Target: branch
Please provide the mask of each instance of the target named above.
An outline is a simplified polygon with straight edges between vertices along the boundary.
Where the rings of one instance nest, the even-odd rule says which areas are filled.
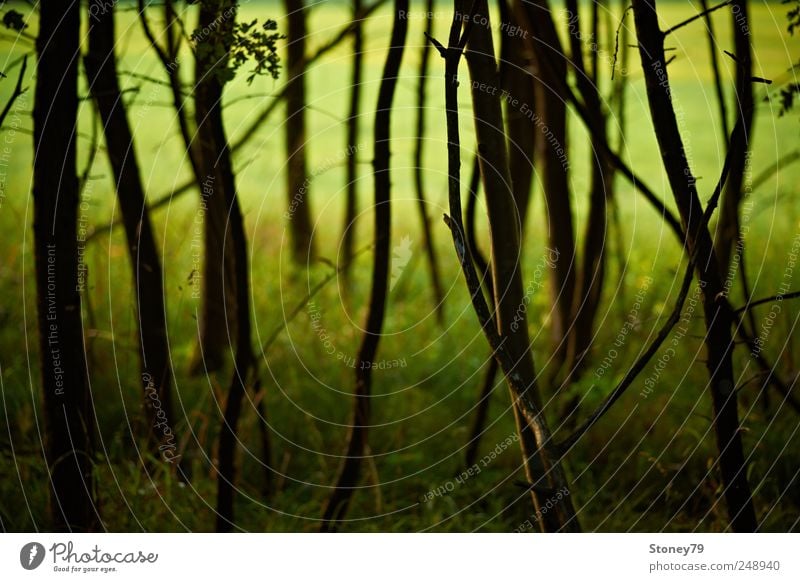
[[[27,54],[23,58],[22,63],[16,85],[8,101],[0,114],[0,128],[2,125],[17,98],[27,91],[27,88],[22,88],[23,81],[27,66]]]
[[[686,20],[683,21],[662,32],[664,38],[673,32],[713,12],[730,4],[732,0],[727,0],[710,8],[704,10]]]
[[[754,301],[749,302],[745,305],[733,311],[736,315],[750,310],[760,305],[777,301],[781,301],[785,299],[791,299],[800,297],[800,290],[792,292],[777,294]]]

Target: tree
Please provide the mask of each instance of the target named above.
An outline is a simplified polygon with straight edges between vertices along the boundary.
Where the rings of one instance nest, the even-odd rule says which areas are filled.
[[[433,235],[426,207],[424,176],[424,143],[426,103],[426,86],[428,74],[430,55],[430,44],[423,41],[421,53],[417,86],[416,128],[414,158],[414,181],[427,261],[431,277],[434,305],[437,319],[440,324],[444,324],[444,292],[433,240]],[[427,17],[426,22],[425,36],[431,36],[433,29],[433,17]],[[433,0],[426,0],[426,14],[433,15]]]
[[[342,238],[343,274],[346,279],[349,275],[350,271],[349,267],[353,260],[356,231],[358,180],[357,158],[356,153],[358,149],[361,94],[362,90],[363,62],[363,49],[364,41],[361,0],[353,0],[353,52],[350,101],[347,123],[346,146],[346,204]]]
[[[55,529],[59,531],[94,531],[100,524],[99,510],[96,505],[93,467],[95,422],[86,370],[86,357],[82,331],[81,304],[78,281],[77,217],[79,202],[79,192],[76,172],[77,98],[80,19],[80,6],[77,1],[64,5],[45,1],[40,7],[39,32],[36,41],[38,60],[33,117],[34,131],[33,191],[34,209],[34,245],[37,291],[37,303],[45,426],[45,453],[51,490],[51,510]]]
[[[687,252],[697,255],[696,270],[703,292],[703,306],[706,328],[707,367],[714,414],[714,425],[719,453],[719,464],[725,488],[724,492],[732,529],[737,532],[756,531],[757,523],[747,473],[747,465],[743,450],[738,413],[736,388],[732,359],[733,343],[731,333],[733,321],[731,309],[727,302],[718,260],[715,254],[709,230],[702,220],[702,210],[696,187],[696,182],[687,159],[674,110],[664,49],[664,40],[667,34],[659,28],[655,0],[633,0],[633,7],[641,61],[644,73],[651,117],[663,163],[686,233]],[[741,123],[737,129],[743,134],[742,138],[746,148],[747,136]]]
[[[579,527],[570,499],[564,499],[550,512],[540,512],[544,502],[541,491],[556,491],[567,485],[557,457],[550,447],[550,432],[543,415],[525,314],[518,311],[523,302],[523,292],[520,259],[520,222],[511,186],[499,91],[499,82],[490,26],[470,24],[489,19],[486,0],[477,0],[470,11],[468,0],[456,0],[454,18],[447,50],[443,51],[446,58],[446,92],[450,209],[453,216],[449,222],[455,245],[479,319],[509,384],[520,440],[524,464],[534,506],[542,517],[540,523],[544,531],[577,531]],[[464,239],[464,229],[461,214],[459,175],[460,159],[458,131],[457,79],[460,54],[466,45],[465,55],[471,79],[473,112],[483,187],[485,191],[491,243],[491,268],[495,302],[493,313],[489,313]],[[465,22],[463,35],[459,35],[461,22],[459,15],[469,15]]]
[[[370,419],[370,404],[372,380],[372,368],[379,344],[385,313],[389,279],[390,245],[391,235],[390,166],[391,113],[393,100],[407,36],[408,22],[405,16],[408,12],[409,0],[395,0],[393,24],[389,48],[380,85],[374,124],[374,227],[375,247],[373,263],[372,286],[366,325],[356,364],[356,379],[353,418],[348,437],[347,451],[338,475],[336,483],[324,509],[321,527],[322,531],[331,531],[338,528],[347,511],[353,490],[359,479],[361,463],[365,453]]]
[[[540,80],[540,90],[536,92],[537,100],[531,114],[535,111],[542,136],[537,142],[547,214],[548,236],[550,248],[559,252],[551,280],[553,342],[559,361],[566,356],[566,340],[571,323],[576,278],[574,264],[576,253],[568,176],[566,99],[561,89],[566,83],[567,67],[563,49],[552,18],[548,0],[517,1],[515,7],[519,20],[531,33],[526,40],[530,43]]]
[[[306,155],[306,84],[305,71],[306,61],[305,50],[307,33],[306,28],[306,11],[303,0],[284,0],[288,25],[287,61],[286,114],[285,133],[287,160],[287,190],[290,218],[289,227],[292,257],[299,265],[308,262],[314,255],[313,230],[309,200],[310,184],[308,178]]]
[[[172,372],[167,334],[165,294],[161,264],[148,212],[131,130],[119,85],[115,53],[114,5],[93,15],[90,11],[89,26],[89,50],[84,60],[88,84],[103,125],[108,154],[124,224],[133,275],[137,320],[141,379],[150,429],[148,433],[152,452],[170,462],[176,458],[176,451],[171,387],[172,383]]]

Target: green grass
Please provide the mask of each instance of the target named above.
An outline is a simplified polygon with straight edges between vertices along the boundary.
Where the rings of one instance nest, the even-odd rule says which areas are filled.
[[[379,359],[406,359],[407,366],[375,373],[371,461],[350,509],[351,531],[512,531],[531,516],[517,450],[511,447],[447,495],[417,503],[429,491],[445,485],[463,470],[463,452],[488,351],[469,304],[446,229],[438,218],[446,209],[446,171],[442,65],[435,57],[429,86],[425,164],[428,201],[448,293],[445,330],[435,324],[413,188],[414,91],[424,21],[413,17],[393,117],[393,242],[409,236],[413,257],[391,294]],[[101,439],[96,463],[104,525],[111,531],[206,531],[214,528],[215,448],[228,371],[197,379],[186,374],[196,340],[198,301],[192,298],[190,247],[197,195],[190,192],[152,216],[165,258],[170,343],[177,380],[177,423],[193,476],[186,486],[165,472],[143,475],[132,435],[142,434],[135,324],[128,261],[122,232],[95,240],[87,249],[90,291],[84,296],[85,336]],[[697,317],[648,399],[638,395],[654,369],[651,363],[619,404],[577,446],[566,463],[583,528],[605,530],[721,531],[726,525],[718,473],[710,468],[715,456],[701,340],[702,321]],[[305,309],[286,329],[260,361],[280,490],[264,498],[257,415],[248,403],[240,428],[241,490],[236,509],[239,528],[252,531],[313,531],[344,450],[354,371],[326,350]],[[0,517],[5,530],[48,528],[46,473],[42,458],[30,195],[31,146],[31,90],[19,101],[20,117],[7,119],[3,140],[10,149],[0,215],[5,260],[0,265],[0,359],[4,416],[0,436]],[[612,262],[592,356],[596,366],[607,355],[646,276],[655,278],[644,296],[638,324],[601,380],[590,372],[566,394],[554,396],[541,373],[549,420],[557,432],[563,406],[572,394],[583,397],[582,415],[597,405],[657,331],[661,316],[670,310],[682,275],[679,246],[648,205],[624,182],[617,181],[624,247]],[[238,183],[250,240],[256,345],[260,345],[330,267],[294,268],[288,258],[282,119],[280,109],[236,157]],[[344,204],[344,124],[349,93],[350,48],[345,44],[309,70],[309,138],[312,203],[321,255],[336,261]],[[752,382],[741,390],[745,446],[751,454],[750,477],[765,530],[780,531],[795,527],[800,505],[798,416],[785,408],[763,412]],[[668,39],[678,59],[669,67],[676,103],[685,115],[682,129],[704,200],[711,194],[723,157],[705,37],[698,22]],[[746,255],[756,297],[773,294],[786,273],[788,244],[800,228],[797,188],[800,166],[785,169],[753,193]],[[126,77],[126,87],[141,86],[130,113],[147,193],[156,199],[190,175],[164,88]],[[370,255],[359,258],[347,297],[338,278],[314,298],[336,352],[355,356],[369,292]],[[382,9],[368,26],[362,126],[359,246],[371,238],[371,122],[390,25],[389,9]],[[637,55],[632,51],[624,158],[673,207],[651,129]],[[800,51],[798,40],[786,34],[783,6],[753,4],[756,73],[779,80]],[[797,147],[797,114],[779,118],[773,105],[759,102],[753,146],[753,174]],[[233,140],[283,82],[259,79],[250,87],[238,78],[227,91],[226,125]],[[786,301],[765,348],[786,379],[797,375],[797,306]],[[119,16],[121,69],[148,75],[161,75],[131,11]],[[102,148],[87,187],[88,223],[96,228],[119,214]],[[576,120],[569,135],[576,226],[581,231],[586,210],[588,139]],[[515,431],[506,388],[500,383],[492,396],[489,426],[481,448],[481,457]],[[527,227],[525,283],[542,255],[547,229],[538,181]],[[529,313],[536,363],[543,370],[549,358],[548,295],[533,296]],[[318,46],[335,33],[349,17],[342,3],[324,2],[312,12],[310,45]],[[467,91],[461,87],[463,167],[469,169],[474,142]],[[242,9],[242,19],[283,16],[277,2],[251,2]],[[666,26],[693,14],[690,5],[676,1],[658,7]],[[436,36],[444,40],[449,22],[449,3],[437,5]],[[714,15],[720,46],[730,48],[726,14]],[[743,382],[756,373],[744,350],[736,354]],[[4,43],[0,57],[6,63],[22,50]],[[81,131],[90,134],[88,103],[84,102]],[[732,61],[720,55],[728,80],[733,71]],[[88,157],[88,140],[81,140],[81,165]],[[759,323],[769,312],[769,305],[755,312]],[[731,294],[734,305],[742,300],[737,284]],[[6,96],[15,76],[0,83]],[[182,72],[191,73],[188,56]]]

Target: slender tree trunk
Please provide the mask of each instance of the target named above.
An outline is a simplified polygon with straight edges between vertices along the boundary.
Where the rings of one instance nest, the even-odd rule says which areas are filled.
[[[731,332],[733,317],[725,297],[719,267],[708,228],[702,223],[703,213],[696,188],[696,182],[689,165],[675,115],[664,53],[664,33],[659,29],[655,0],[633,0],[633,6],[641,60],[644,73],[651,115],[664,167],[686,231],[688,253],[697,253],[697,272],[703,291],[703,303],[706,325],[707,366],[714,413],[714,425],[719,453],[719,463],[725,489],[724,493],[732,529],[737,532],[756,531],[757,523],[747,476],[747,468],[741,438],[731,354],[733,347]]]
[[[509,166],[513,192],[521,225],[521,233],[524,235],[526,221],[531,192],[535,153],[538,139],[541,135],[532,119],[524,113],[522,104],[526,104],[531,109],[535,107],[537,93],[534,77],[527,72],[533,61],[533,56],[529,43],[525,43],[524,36],[515,31],[525,32],[524,25],[517,13],[508,9],[507,0],[501,0],[500,5],[501,20],[508,25],[507,32],[501,35],[500,75],[502,88],[505,93],[505,109],[506,131],[508,138]]]
[[[499,90],[499,80],[490,26],[472,26],[465,54],[472,83],[472,100],[482,179],[486,197],[492,247],[491,262],[495,302],[495,316],[498,334],[513,362],[514,370],[504,370],[505,374],[519,376],[526,387],[526,394],[540,410],[541,404],[535,381],[536,376],[525,315],[519,313],[519,306],[524,304],[524,299],[520,263],[520,247],[521,230],[517,207],[512,191]],[[561,469],[556,460],[549,458],[543,445],[549,434],[543,418],[539,418],[540,425],[536,428],[532,426],[521,409],[519,397],[510,386],[527,477],[532,485],[544,479],[551,483],[559,478]],[[546,531],[573,530],[579,528],[569,500],[562,500],[552,511],[542,514],[542,526]],[[486,0],[477,0],[474,4],[475,18],[481,21],[490,19]],[[473,0],[455,0],[457,14],[469,14]],[[539,511],[545,501],[533,486],[531,492],[534,505]],[[448,70],[448,90],[452,91],[457,71]],[[451,96],[447,104],[449,115],[453,105]]]
[[[78,252],[76,235],[79,194],[76,167],[78,61],[80,53],[80,4],[75,2],[62,5],[51,1],[40,4],[39,31],[36,42],[38,58],[33,117],[34,131],[33,191],[34,207],[34,245],[37,291],[37,303],[45,426],[45,453],[51,489],[51,509],[54,529],[58,531],[94,531],[99,525],[99,510],[96,505],[92,472],[95,422],[86,372],[86,356],[83,342],[78,272]]]
[[[235,457],[238,424],[247,387],[256,375],[256,363],[252,348],[250,312],[250,289],[246,231],[239,201],[227,137],[221,111],[222,97],[225,81],[222,73],[227,68],[236,14],[237,0],[201,3],[198,27],[214,31],[202,42],[207,43],[209,59],[198,59],[198,78],[203,79],[202,109],[207,112],[202,124],[198,123],[203,153],[203,162],[213,181],[215,189],[212,195],[222,207],[220,240],[230,241],[230,251],[220,256],[225,262],[220,271],[225,274],[221,289],[225,295],[235,293],[233,316],[226,322],[230,337],[236,336],[234,362],[222,424],[220,428],[217,511],[216,531],[230,531],[234,526]],[[263,440],[263,461],[269,473],[270,462],[269,441]]]
[[[225,188],[230,187],[233,180],[232,174],[227,175],[224,170],[230,170],[230,152],[225,139],[222,118],[222,102],[223,84],[219,72],[226,66],[219,62],[218,52],[209,45],[209,50],[199,53],[195,61],[195,119],[201,182],[201,209],[203,209],[205,258],[202,278],[203,290],[199,345],[191,369],[193,373],[200,374],[217,370],[223,365],[226,353],[236,335],[235,306],[236,298],[233,246],[230,230],[227,226],[228,214]],[[223,8],[230,5],[231,0],[200,2],[197,28],[215,31],[203,43],[218,43],[220,51],[228,52],[233,19],[220,17]]]
[[[303,0],[283,0],[287,14],[287,33],[288,39],[286,68],[288,77],[286,98],[287,108],[285,128],[285,134],[287,153],[287,188],[290,219],[289,226],[293,259],[299,264],[306,264],[314,255],[313,228],[310,209],[310,184],[307,178],[306,143],[306,94],[305,81],[306,11]]]
[[[747,0],[733,0],[731,5],[732,13],[732,24],[736,58],[735,107],[736,116],[743,119],[748,144],[752,139],[755,106],[751,78],[753,73],[752,66],[752,50],[750,40],[750,24]],[[718,230],[716,240],[716,250],[722,272],[726,273],[731,261],[731,257],[740,235],[740,225],[739,212],[743,194],[742,189],[750,150],[732,151],[731,171],[722,197]]]
[[[417,105],[416,134],[414,158],[414,175],[418,206],[421,222],[427,261],[431,277],[434,305],[438,322],[444,325],[444,301],[445,297],[435,250],[432,231],[426,207],[424,179],[424,144],[426,101],[425,89],[428,75],[430,55],[430,44],[425,40],[422,46],[417,92]],[[426,38],[433,34],[433,18],[426,18]],[[426,10],[427,14],[433,14],[434,6],[433,0],[426,0]]]
[[[377,351],[383,325],[388,288],[391,237],[390,172],[391,110],[406,41],[408,26],[407,14],[409,5],[409,0],[395,0],[393,25],[390,44],[380,86],[375,119],[374,176],[375,200],[375,219],[374,226],[375,246],[371,294],[365,331],[357,360],[354,411],[346,455],[334,488],[323,514],[322,532],[336,530],[345,515],[355,486],[359,478],[361,463],[366,451],[368,426],[370,421],[371,367]]]
[[[571,324],[576,284],[575,267],[576,252],[568,175],[566,101],[559,88],[566,83],[566,63],[560,41],[552,17],[548,0],[535,0],[531,2],[516,0],[515,8],[526,29],[532,32],[527,39],[531,46],[541,81],[534,112],[536,125],[541,134],[537,142],[538,158],[542,165],[543,184],[548,220],[548,237],[550,247],[560,253],[551,279],[552,303],[554,307],[552,322],[553,340],[558,360],[566,358],[567,348],[566,339]]]
[[[573,65],[579,90],[583,98],[589,117],[589,121],[596,131],[591,133],[593,146],[590,152],[591,179],[590,188],[590,206],[573,309],[575,321],[569,336],[569,351],[567,363],[567,373],[570,382],[577,380],[581,371],[583,358],[591,345],[594,332],[594,323],[599,307],[605,276],[606,254],[606,243],[608,231],[608,204],[612,197],[613,169],[599,142],[607,142],[606,122],[598,87],[597,51],[592,52],[591,76],[584,64],[582,39],[578,34],[580,30],[580,14],[577,0],[567,0],[567,9],[572,14],[570,22],[570,39]],[[597,1],[593,5],[593,38],[596,43],[598,31]]]
[[[141,378],[147,414],[150,425],[149,435],[153,454],[171,463],[177,458],[171,390],[172,374],[167,336],[167,325],[164,299],[165,295],[161,265],[148,213],[131,131],[118,82],[115,53],[114,6],[89,17],[89,51],[84,61],[90,90],[97,106],[104,130],[108,154],[125,228],[133,276],[139,334],[139,347]]]
[[[353,258],[356,236],[357,200],[358,190],[358,158],[356,154],[359,150],[359,132],[360,120],[359,116],[362,90],[364,33],[361,16],[362,8],[361,0],[353,0],[353,52],[350,103],[347,125],[346,176],[347,184],[345,217],[342,236],[343,276],[348,279]]]
[[[475,414],[466,447],[465,458],[466,468],[471,467],[475,462],[488,415],[491,393],[494,389],[496,376],[499,370],[499,365],[496,358],[491,353],[479,395],[478,400],[475,406]],[[480,182],[479,156],[475,155],[468,190],[468,196],[465,231],[466,239],[475,266],[480,274],[482,281],[489,275],[489,266],[478,246],[476,232],[476,213],[477,199]],[[491,280],[486,284],[482,284],[486,289],[490,304],[494,305],[495,303]]]

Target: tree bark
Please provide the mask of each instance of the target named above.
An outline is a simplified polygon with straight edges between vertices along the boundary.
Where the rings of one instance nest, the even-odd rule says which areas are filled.
[[[527,72],[533,61],[533,55],[529,45],[522,36],[511,31],[524,31],[524,24],[518,14],[508,8],[507,0],[500,0],[500,12],[502,21],[508,24],[507,32],[501,36],[500,51],[500,75],[502,88],[506,95],[505,106],[506,133],[508,137],[509,167],[513,193],[521,225],[521,233],[524,235],[532,184],[535,154],[539,133],[533,120],[522,112],[521,104],[524,103],[531,107],[535,106],[537,90],[534,77]],[[512,103],[517,100],[516,106],[509,103],[509,97]]]
[[[99,509],[96,505],[94,480],[92,472],[95,422],[86,370],[86,357],[82,331],[78,270],[77,221],[80,196],[76,172],[78,60],[80,53],[80,4],[76,2],[63,5],[50,1],[41,4],[36,46],[38,57],[33,117],[34,133],[33,189],[34,209],[34,246],[37,289],[37,304],[45,426],[45,454],[50,482],[53,529],[60,531],[93,531],[100,526]]]
[[[229,54],[234,18],[220,16],[225,8],[231,5],[231,0],[214,0],[199,2],[198,29],[215,31],[201,42],[209,44],[209,50],[199,53],[195,61],[195,117],[201,184],[201,207],[204,211],[204,236],[205,256],[202,281],[203,290],[199,345],[190,371],[199,374],[217,370],[223,365],[228,348],[232,347],[236,323],[234,318],[236,298],[233,245],[227,222],[226,188],[234,188],[230,159],[230,150],[227,145],[222,118],[222,102],[223,84],[218,73],[227,65],[220,62],[220,54]]]
[[[583,249],[573,308],[574,325],[569,334],[567,368],[568,382],[577,380],[583,366],[583,359],[592,342],[594,331],[594,323],[599,307],[605,277],[606,257],[606,243],[608,231],[608,206],[612,197],[613,171],[608,159],[604,154],[600,142],[607,143],[606,119],[598,89],[597,51],[593,51],[591,77],[584,64],[582,39],[576,34],[580,29],[580,14],[577,0],[567,0],[567,9],[571,13],[570,26],[570,37],[572,60],[578,88],[583,98],[589,117],[588,121],[596,130],[591,132],[592,146],[590,153],[591,178],[590,189],[590,207],[585,231]],[[598,26],[597,1],[593,5],[593,37],[596,43]]]
[[[324,510],[321,531],[332,531],[338,529],[347,511],[352,494],[359,478],[361,463],[366,451],[368,426],[370,421],[371,375],[371,366],[376,355],[383,325],[388,288],[391,238],[390,171],[391,110],[406,41],[408,26],[407,14],[409,5],[409,0],[394,0],[394,17],[389,50],[384,67],[379,93],[375,118],[374,174],[375,203],[374,226],[375,246],[371,294],[365,331],[357,359],[354,413],[348,440],[347,451],[336,484]]]
[[[427,261],[430,273],[432,286],[434,306],[438,323],[444,325],[444,303],[445,297],[435,250],[432,231],[426,207],[424,179],[424,157],[425,107],[425,90],[429,68],[430,44],[424,40],[422,47],[417,90],[417,105],[416,134],[414,158],[414,173],[415,187]],[[433,33],[433,18],[426,18],[426,25],[425,34],[426,38]],[[434,5],[433,0],[426,0],[426,13],[433,14]]]
[[[363,69],[363,45],[364,41],[363,26],[361,16],[362,9],[361,0],[353,0],[353,52],[350,103],[347,123],[346,178],[347,184],[345,217],[342,236],[343,276],[348,279],[353,258],[356,235],[356,230],[358,183],[358,158],[356,154],[359,149],[359,132],[360,120],[359,116],[361,100]]]
[[[289,222],[292,256],[297,264],[306,264],[314,255],[313,228],[310,210],[310,184],[307,178],[306,143],[306,98],[305,77],[306,15],[303,0],[283,0],[287,14],[287,35],[288,39],[286,68],[288,77],[286,92],[286,102],[287,106],[285,130],[287,161],[287,189],[290,218]]]
[[[548,219],[548,232],[549,246],[560,253],[551,280],[552,303],[554,307],[552,321],[553,340],[558,359],[563,361],[567,351],[566,339],[571,324],[576,284],[575,263],[576,252],[568,175],[566,101],[560,90],[561,86],[566,84],[566,62],[563,56],[563,50],[551,14],[548,0],[516,1],[515,7],[520,19],[533,34],[528,37],[541,79],[535,107],[538,128],[542,135],[538,141],[538,159],[542,165],[543,186]]]
[[[750,24],[747,0],[733,0],[731,4],[733,34],[736,59],[736,72],[734,112],[743,119],[748,144],[752,140],[755,106],[751,78],[753,74],[752,65],[752,50],[750,40]],[[739,213],[743,194],[742,190],[750,150],[732,152],[730,175],[723,194],[720,209],[720,215],[716,240],[716,251],[723,274],[726,274],[741,230]]]
[[[747,475],[747,468],[741,439],[731,353],[733,348],[731,332],[733,318],[725,297],[719,267],[708,228],[702,223],[703,213],[696,187],[696,182],[687,159],[673,106],[664,50],[664,33],[659,29],[655,0],[633,0],[633,6],[640,56],[644,73],[651,116],[664,167],[686,231],[688,253],[696,253],[697,274],[703,289],[703,304],[706,326],[707,365],[714,412],[714,423],[725,497],[732,530],[739,532],[751,532],[757,530],[757,522]]]
[[[172,376],[168,343],[164,285],[161,264],[148,212],[132,135],[119,85],[115,53],[114,6],[89,17],[89,51],[84,61],[90,91],[96,104],[103,126],[108,154],[124,224],[133,274],[138,330],[141,381],[150,428],[148,432],[153,455],[171,463],[177,458],[171,388]]]
[[[520,263],[521,226],[511,184],[499,91],[499,80],[490,25],[471,26],[465,55],[472,83],[472,101],[482,180],[486,198],[491,240],[491,264],[495,303],[495,318],[498,336],[513,363],[513,369],[503,369],[506,376],[520,377],[526,395],[537,408],[541,409],[525,314],[519,312],[524,299]],[[556,460],[548,457],[545,444],[550,435],[543,417],[538,415],[538,425],[532,425],[523,410],[519,394],[510,386],[527,478],[532,485],[531,492],[534,505],[538,511],[547,500],[534,486],[544,478],[551,486],[559,480],[561,469]],[[562,500],[552,511],[542,514],[541,525],[547,531],[574,531],[579,527],[569,500]],[[455,0],[456,14],[469,15],[471,5],[475,16],[469,20],[489,20],[487,0]],[[447,90],[453,92],[457,77],[457,59],[454,71],[451,63],[447,73]],[[448,97],[448,115],[453,115],[453,94]],[[448,133],[453,134],[452,121],[448,119]]]

